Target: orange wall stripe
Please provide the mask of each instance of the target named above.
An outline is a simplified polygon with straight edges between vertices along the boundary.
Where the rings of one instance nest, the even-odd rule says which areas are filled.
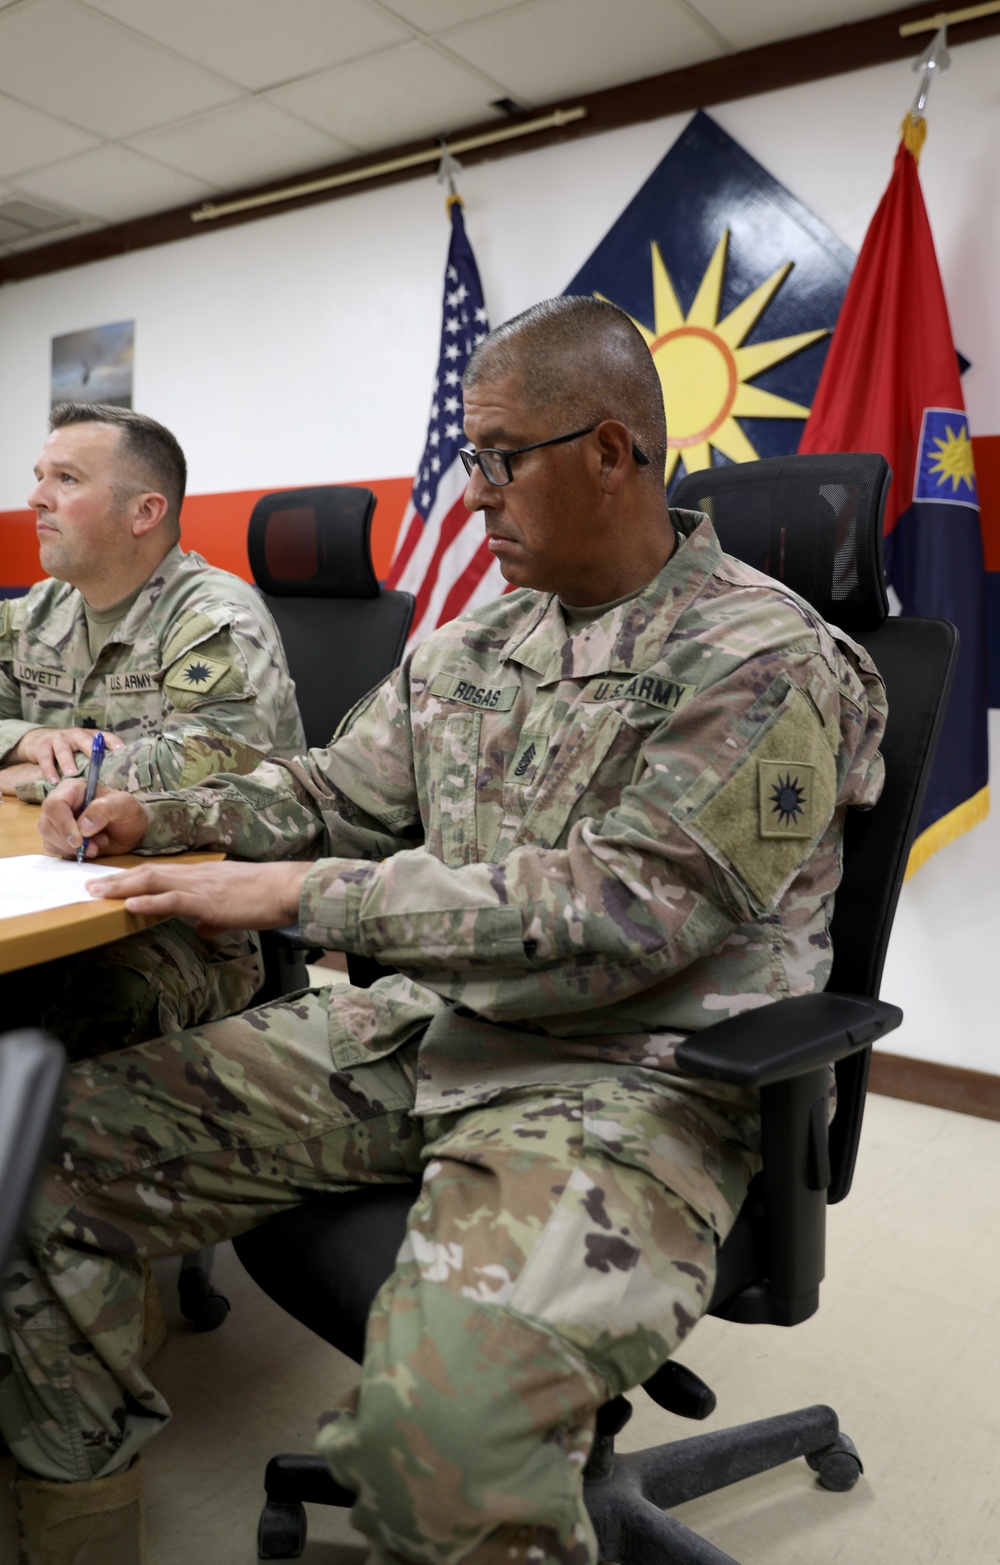
[[[181,515],[184,547],[198,551],[210,562],[248,580],[252,580],[246,550],[246,530],[253,504],[264,495],[275,491],[271,489],[188,496]],[[43,577],[39,565],[33,513],[28,509],[0,512],[0,587],[27,587]],[[973,437],[986,570],[1000,572],[1000,435]],[[359,481],[374,491],[378,499],[372,527],[372,552],[376,573],[381,580],[387,576],[393,549],[412,486],[412,477]]]
[[[200,553],[212,564],[252,581],[246,547],[247,527],[253,506],[263,495],[276,492],[272,489],[189,496],[182,509],[182,541],[185,548]],[[0,512],[0,587],[28,587],[43,577],[38,558],[34,511],[26,510]],[[383,580],[387,575],[396,538],[412,487],[412,477],[363,481],[361,486],[371,488],[378,498],[372,524],[372,555],[377,576]]]

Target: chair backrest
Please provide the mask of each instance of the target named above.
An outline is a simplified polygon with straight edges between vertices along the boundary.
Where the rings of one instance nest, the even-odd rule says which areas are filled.
[[[870,812],[850,812],[845,828],[843,877],[836,898],[831,928],[834,956],[829,990],[877,998],[890,932],[954,670],[958,639],[956,629],[945,621],[890,617],[882,567],[882,522],[891,474],[885,459],[876,454],[825,454],[782,457],[694,472],[674,486],[671,504],[708,513],[725,550],[786,584],[867,649],[885,681],[890,712],[881,751],[886,765],[886,784],[878,806]],[[840,1201],[850,1188],[861,1127],[870,1056],[866,1049],[837,1066],[838,1110],[830,1130],[831,1180],[828,1201]]]
[[[58,1099],[65,1062],[63,1048],[37,1030],[25,1030],[0,1037],[0,1267],[5,1261],[34,1187],[35,1177]]]
[[[415,603],[411,594],[381,588],[371,561],[370,533],[376,498],[371,490],[355,486],[318,486],[269,494],[256,503],[249,522],[248,551],[253,576],[279,628],[297,694],[308,747],[327,745],[338,723],[355,702],[388,675],[402,657]]]

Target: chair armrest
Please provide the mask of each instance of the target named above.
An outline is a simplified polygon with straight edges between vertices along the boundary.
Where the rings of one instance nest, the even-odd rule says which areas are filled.
[[[714,1311],[733,1319],[792,1326],[815,1312],[824,1271],[825,1209],[831,1194],[837,1199],[849,1185],[863,1098],[856,1114],[856,1129],[832,1161],[829,1131],[829,1066],[868,1049],[873,1040],[898,1026],[902,1019],[900,1008],[875,1000],[825,992],[778,1001],[726,1020],[685,1039],[675,1052],[678,1069],[684,1074],[760,1090],[762,1174],[766,1244],[766,1281],[744,1290]]]
[[[804,1074],[819,1066],[832,1064],[863,1048],[900,1025],[904,1015],[898,1007],[878,1000],[825,992],[778,1001],[725,1020],[686,1038],[676,1049],[676,1065],[680,1073],[757,1089]]]

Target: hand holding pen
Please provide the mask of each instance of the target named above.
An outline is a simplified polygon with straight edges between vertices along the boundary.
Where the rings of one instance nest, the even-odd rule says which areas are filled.
[[[95,797],[102,764],[105,756],[106,748],[103,734],[98,732],[94,738],[90,756],[82,814],[85,814]],[[77,850],[76,859],[78,864],[83,864],[90,839],[83,837]]]

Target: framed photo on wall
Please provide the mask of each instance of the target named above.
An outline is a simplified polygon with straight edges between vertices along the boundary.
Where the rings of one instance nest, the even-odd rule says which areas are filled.
[[[124,321],[76,331],[52,338],[50,406],[66,401],[101,403],[132,409],[135,321]]]

